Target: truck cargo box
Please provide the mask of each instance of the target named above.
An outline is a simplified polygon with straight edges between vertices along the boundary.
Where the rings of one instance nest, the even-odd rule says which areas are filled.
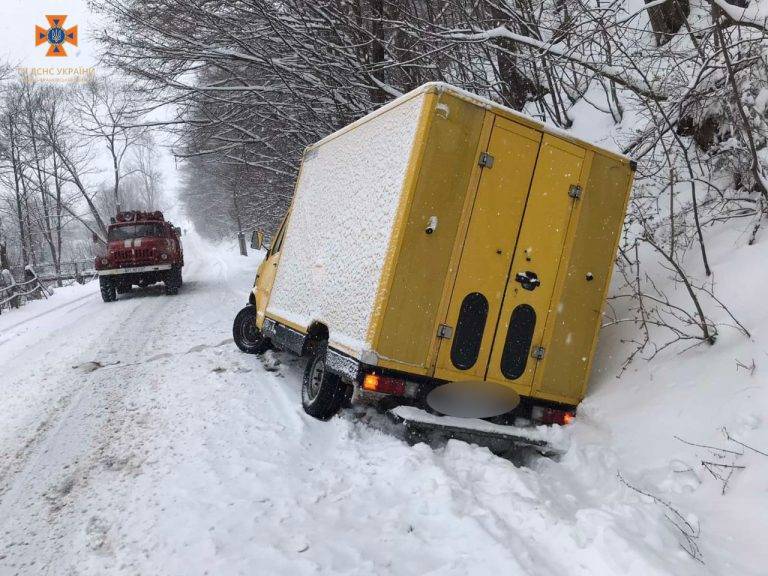
[[[584,396],[634,169],[631,160],[583,142],[525,116],[442,83],[428,83],[306,149],[290,211],[282,233],[271,250],[275,282],[263,291],[266,304],[257,313],[257,326],[273,336],[280,327],[300,340],[318,329],[327,334],[328,348],[349,359],[355,371],[376,368],[438,381],[485,380],[509,386],[523,396],[574,406]]]

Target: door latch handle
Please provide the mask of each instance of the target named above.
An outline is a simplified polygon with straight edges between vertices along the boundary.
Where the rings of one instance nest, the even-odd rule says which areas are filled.
[[[531,271],[527,271],[525,272],[518,272],[515,277],[515,281],[516,281],[522,285],[523,289],[531,291],[535,290],[541,284],[536,273]]]

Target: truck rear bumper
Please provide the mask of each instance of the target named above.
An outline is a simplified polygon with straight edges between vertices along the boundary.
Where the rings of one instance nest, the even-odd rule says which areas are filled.
[[[525,446],[535,449],[542,454],[554,455],[563,454],[568,450],[570,442],[569,437],[557,426],[531,426],[523,427],[496,424],[485,420],[469,418],[459,418],[432,414],[418,408],[409,406],[400,406],[388,411],[389,417],[395,422],[403,424],[407,432],[413,435],[414,440],[423,441],[433,435],[441,436],[445,439],[452,438],[487,447],[495,453],[502,454],[514,448]]]
[[[147,266],[123,268],[116,269],[98,270],[98,276],[107,276],[127,274],[137,274],[170,270],[173,266],[170,264],[160,264],[156,265],[151,265]]]

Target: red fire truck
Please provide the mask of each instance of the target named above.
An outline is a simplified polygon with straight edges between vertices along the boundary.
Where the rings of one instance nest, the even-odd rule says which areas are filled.
[[[176,295],[182,284],[182,269],[184,261],[179,229],[164,219],[162,212],[127,211],[118,213],[109,226],[106,253],[95,258],[95,267],[99,275],[101,292],[104,303],[116,300],[118,294],[129,293],[134,285],[144,287],[160,282],[164,283],[166,295]]]

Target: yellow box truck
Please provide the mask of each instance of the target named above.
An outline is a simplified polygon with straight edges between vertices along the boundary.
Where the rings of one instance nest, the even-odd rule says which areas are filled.
[[[635,168],[632,160],[581,141],[521,114],[448,85],[429,82],[309,147],[304,154],[292,204],[260,267],[250,299],[235,321],[234,336],[242,350],[257,353],[271,346],[309,357],[303,389],[303,408],[314,417],[327,418],[337,411],[346,399],[397,397],[417,405],[434,386],[453,381],[486,381],[512,388],[522,397],[521,409],[562,422],[585,395],[605,299]]]

